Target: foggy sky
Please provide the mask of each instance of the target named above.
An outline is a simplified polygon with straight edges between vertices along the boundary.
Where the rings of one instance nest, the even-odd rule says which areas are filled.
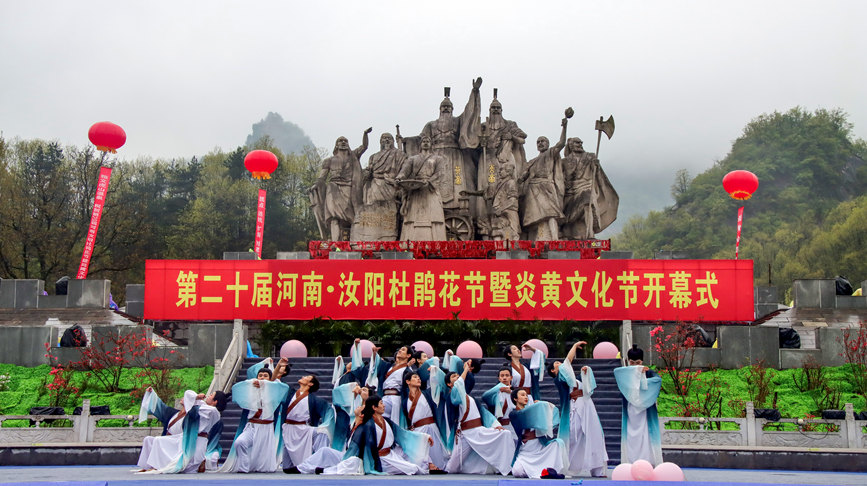
[[[67,1],[0,0],[0,128],[5,138],[41,138],[84,147],[90,124],[104,119],[120,124],[129,135],[120,157],[187,158],[220,147],[229,151],[244,143],[252,125],[272,110],[302,127],[318,146],[331,149],[337,136],[344,135],[356,146],[365,127],[373,126],[372,150],[381,131],[392,131],[399,122],[403,135],[417,135],[424,123],[437,117],[443,86],[451,86],[456,114],[464,108],[473,77],[483,76],[482,101],[485,112],[497,86],[504,114],[528,133],[527,158],[536,156],[534,140],[540,135],[557,138],[564,107],[575,107],[568,135],[583,137],[587,150],[596,150],[595,118],[614,114],[617,129],[611,141],[603,139],[599,157],[610,176],[618,173],[664,175],[666,195],[676,168],[687,168],[694,176],[725,156],[746,123],[760,114],[791,109],[841,108],[848,113],[856,137],[867,138],[867,97],[863,88],[867,74],[867,36],[863,31],[867,2],[853,1],[696,1],[528,2],[494,1],[373,2]]]

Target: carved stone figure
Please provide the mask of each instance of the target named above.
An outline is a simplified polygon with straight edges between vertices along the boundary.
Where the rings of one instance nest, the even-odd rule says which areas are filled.
[[[351,226],[355,218],[355,212],[362,204],[362,175],[359,159],[368,147],[368,135],[373,129],[369,128],[364,131],[362,145],[354,150],[350,150],[348,139],[342,136],[336,140],[333,156],[325,159],[316,183],[310,190],[312,207],[323,239],[329,237],[333,241],[348,240]]]
[[[562,237],[566,239],[591,239],[615,221],[619,203],[619,197],[604,172],[595,154],[585,152],[581,138],[573,137],[568,140],[563,159],[564,185],[565,183],[564,212],[565,217],[562,229]]]
[[[504,119],[502,115],[502,105],[497,99],[497,90],[494,88],[494,99],[490,105],[488,117],[482,128],[481,144],[483,149],[478,166],[477,184],[478,190],[485,191],[490,184],[496,184],[500,165],[510,163],[515,167],[515,171],[519,174],[523,172],[526,161],[526,157],[523,145],[528,135],[519,128],[514,121]],[[491,237],[491,222],[485,206],[477,204],[477,227],[480,239],[486,239]]]
[[[382,133],[380,140],[381,150],[371,156],[366,167],[362,170],[363,202],[361,208],[356,211],[350,238],[353,241],[395,241],[398,237],[398,223],[397,219],[399,204],[397,196],[397,184],[395,180],[399,170],[406,158],[405,153],[395,147],[395,138],[389,133]]]
[[[566,144],[567,119],[563,118],[561,123],[562,129],[560,139],[553,147],[549,147],[549,140],[543,136],[538,138],[537,143],[539,155],[527,163],[525,170],[519,179],[524,188],[524,209],[522,223],[530,238],[536,240],[557,240],[559,223],[564,217],[562,210],[564,191],[563,174],[560,156],[560,152]]]
[[[491,237],[495,240],[516,240],[520,238],[521,230],[518,211],[519,207],[519,195],[516,182],[514,165],[507,163],[500,166],[496,184],[487,186],[487,198],[492,202],[490,211],[492,231]]]
[[[444,215],[441,197],[438,191],[439,184],[437,179],[448,162],[444,156],[433,153],[431,149],[431,138],[422,134],[420,144],[421,151],[407,159],[401,168],[397,178],[397,183],[406,193],[404,204],[401,208],[401,213],[403,220],[400,236],[402,240],[435,241],[444,241],[446,237]]]

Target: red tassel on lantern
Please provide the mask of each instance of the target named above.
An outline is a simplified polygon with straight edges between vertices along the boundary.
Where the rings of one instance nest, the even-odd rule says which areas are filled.
[[[749,200],[753,193],[757,190],[759,183],[757,176],[751,172],[744,170],[735,170],[725,175],[722,181],[723,186],[726,191],[733,198],[737,200]]]
[[[253,178],[260,179],[270,179],[270,174],[274,172],[278,165],[278,160],[275,154],[266,150],[255,150],[248,153],[244,160],[245,168],[251,172]]]
[[[119,126],[110,122],[99,122],[92,125],[89,130],[88,135],[89,140],[96,146],[97,150],[105,152],[117,153],[117,149],[124,145],[126,141],[126,135],[124,130]]]

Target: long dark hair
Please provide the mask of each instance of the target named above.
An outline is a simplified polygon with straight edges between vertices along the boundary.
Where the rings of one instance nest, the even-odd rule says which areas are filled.
[[[378,406],[382,399],[381,397],[375,394],[372,394],[366,399],[362,413],[362,423],[366,422],[373,416],[374,412],[374,407]]]

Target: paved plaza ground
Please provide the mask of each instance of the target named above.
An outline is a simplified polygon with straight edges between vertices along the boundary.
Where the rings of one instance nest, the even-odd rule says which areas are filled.
[[[252,482],[273,485],[302,481],[309,482],[314,486],[334,486],[353,482],[357,486],[379,486],[382,481],[411,481],[414,486],[440,485],[459,486],[515,486],[519,483],[523,486],[527,486],[540,480],[515,479],[510,477],[462,475],[436,476],[329,476],[270,474],[200,474],[178,475],[144,475],[131,473],[132,466],[72,466],[28,467],[0,466],[0,486],[25,483],[29,486],[40,484],[87,486],[105,485],[136,486],[157,483],[161,486],[194,482],[203,482],[208,485],[229,486],[248,485]],[[572,486],[593,483],[638,486],[643,484],[659,486],[683,485],[760,484],[821,485],[862,486],[867,485],[867,473],[805,472],[801,471],[711,469],[686,468],[685,472],[688,483],[638,482],[617,482],[604,479],[575,478],[556,481],[541,480],[542,484],[555,483]]]

